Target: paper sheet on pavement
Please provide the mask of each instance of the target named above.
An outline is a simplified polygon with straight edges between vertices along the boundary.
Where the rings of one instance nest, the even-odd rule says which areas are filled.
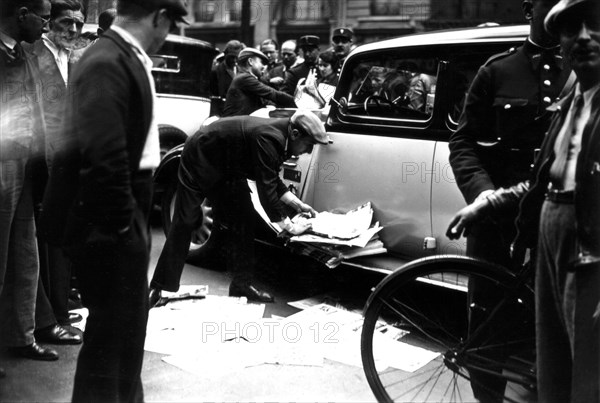
[[[247,304],[245,298],[237,298],[214,296],[209,295],[204,299],[198,299],[175,301],[163,307],[150,309],[145,346],[145,350],[170,355],[177,354],[181,352],[192,352],[199,347],[199,342],[217,329],[220,334],[228,333],[229,329],[234,329],[244,323],[261,320],[264,314],[265,304]]]

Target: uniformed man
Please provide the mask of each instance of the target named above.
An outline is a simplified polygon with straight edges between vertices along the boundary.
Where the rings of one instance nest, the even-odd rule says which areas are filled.
[[[334,30],[332,36],[332,48],[338,58],[338,69],[337,73],[339,77],[341,68],[345,60],[345,59],[354,47],[353,39],[354,33],[350,28],[341,27]]]
[[[483,199],[499,187],[509,187],[527,179],[536,153],[549,126],[550,115],[545,109],[562,95],[570,82],[568,69],[563,63],[557,39],[549,35],[544,28],[544,18],[557,0],[524,0],[522,4],[523,12],[531,27],[530,35],[522,46],[492,57],[480,69],[471,85],[459,123],[458,129],[450,139],[450,161],[458,185],[467,203]],[[514,216],[507,215],[500,219],[483,221],[477,225],[473,226],[467,239],[467,255],[504,265],[510,266],[510,245],[515,235]],[[471,373],[471,381],[475,397],[485,401],[494,400],[485,395],[489,389],[504,388],[504,383],[493,377],[488,378],[481,374]],[[490,284],[472,284],[470,306],[483,308],[477,311],[484,313],[486,302],[494,299]],[[475,310],[471,314],[471,319],[476,323],[477,317]]]
[[[283,91],[293,96],[295,93],[298,82],[303,78],[305,78],[310,74],[317,74],[317,70],[316,66],[318,61],[320,38],[317,36],[311,35],[301,36],[298,42],[298,48],[302,50],[304,58],[304,62],[286,71],[285,80],[281,89]]]
[[[457,130],[450,139],[450,161],[459,187],[467,203],[483,198],[499,187],[507,187],[527,179],[536,152],[549,125],[549,114],[545,109],[565,91],[570,73],[563,61],[557,40],[544,31],[543,22],[547,13],[558,0],[524,0],[522,6],[526,19],[530,21],[531,31],[525,43],[520,47],[492,57],[481,67],[470,88]],[[513,216],[502,222],[487,222],[479,228],[472,231],[467,244],[467,254],[474,255],[505,265],[509,263],[509,245],[514,236]]]

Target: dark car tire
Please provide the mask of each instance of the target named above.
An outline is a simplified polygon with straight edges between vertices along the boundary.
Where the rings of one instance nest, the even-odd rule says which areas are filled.
[[[187,134],[183,131],[173,126],[167,125],[159,125],[158,129],[159,131],[160,150],[161,160],[166,153],[175,147],[185,142],[187,138]]]

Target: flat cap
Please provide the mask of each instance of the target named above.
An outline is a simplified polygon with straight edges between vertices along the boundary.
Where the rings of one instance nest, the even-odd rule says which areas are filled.
[[[596,12],[597,14],[600,7],[600,2],[597,0],[560,0],[548,13],[545,19],[544,24],[547,31],[551,34],[557,36],[559,33],[561,25],[570,19],[576,17],[580,18],[590,12]]]
[[[121,2],[133,4],[136,4],[148,10],[167,9],[175,19],[179,21],[189,25],[189,22],[182,17],[186,16],[188,14],[187,7],[187,0],[118,0]]]
[[[248,58],[253,57],[259,57],[265,64],[269,62],[269,60],[265,54],[258,50],[254,48],[250,47],[245,47],[247,48],[242,49],[238,55],[238,61],[242,61]]]
[[[354,34],[352,30],[348,28],[337,28],[333,31],[332,38],[332,39],[339,38],[337,37],[348,39],[348,40],[352,40]]]
[[[320,44],[320,39],[318,36],[312,35],[305,35],[307,36],[303,36],[299,39],[297,44],[298,48],[302,48],[303,46],[307,46],[318,47]]]
[[[327,134],[323,123],[313,112],[305,110],[297,110],[290,119],[292,124],[300,129],[304,133],[310,136],[318,143],[326,145],[329,144],[329,138]]]

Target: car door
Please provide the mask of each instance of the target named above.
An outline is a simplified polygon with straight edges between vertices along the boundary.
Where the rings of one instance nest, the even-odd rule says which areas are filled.
[[[389,251],[411,257],[418,257],[430,253],[423,249],[424,240],[431,235],[430,199],[431,172],[436,143],[434,133],[441,128],[434,109],[435,89],[441,59],[433,53],[414,50],[382,49],[347,61],[335,97],[337,104],[332,107],[328,122],[329,135],[333,143],[327,146],[320,146],[312,162],[312,172],[303,198],[318,211],[346,211],[369,201],[373,204],[375,218],[384,228],[379,235]]]

